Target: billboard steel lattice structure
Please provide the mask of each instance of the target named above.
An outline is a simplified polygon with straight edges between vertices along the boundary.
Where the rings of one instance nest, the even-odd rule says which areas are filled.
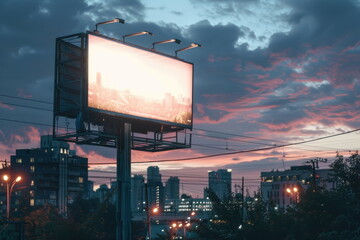
[[[161,151],[186,148],[191,147],[192,112],[193,82],[193,64],[181,60],[175,57],[93,33],[87,32],[56,38],[55,81],[54,102],[53,135],[55,139],[82,144],[103,146],[116,148],[116,139],[125,123],[131,123],[131,149],[146,151]]]

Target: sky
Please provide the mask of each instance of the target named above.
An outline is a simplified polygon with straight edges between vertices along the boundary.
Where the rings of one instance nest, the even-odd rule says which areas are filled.
[[[54,80],[55,38],[94,29],[96,23],[119,17],[126,20],[126,24],[111,24],[99,26],[100,33],[119,39],[126,34],[147,30],[155,35],[129,38],[128,42],[149,48],[153,42],[174,38],[182,39],[181,45],[165,44],[157,46],[157,50],[172,55],[175,50],[188,46],[191,42],[200,43],[202,47],[180,52],[179,57],[194,64],[194,125],[191,149],[154,153],[132,151],[132,173],[145,173],[147,166],[159,165],[164,181],[170,176],[179,176],[182,182],[182,191],[197,196],[202,196],[201,188],[206,185],[207,171],[231,167],[235,185],[243,175],[246,179],[245,185],[250,189],[259,184],[260,171],[283,170],[293,165],[303,164],[310,159],[317,157],[327,158],[330,163],[337,154],[349,155],[360,149],[360,96],[360,2],[356,0],[216,0],[149,1],[133,0],[32,0],[1,0],[0,8],[0,160],[9,159],[16,149],[39,147],[40,135],[51,133]],[[115,171],[115,165],[96,165],[96,163],[114,163],[116,156],[116,150],[102,147],[72,146],[80,155],[88,157],[93,176],[115,176],[101,171]],[[170,162],[135,163],[150,161],[201,157],[215,154],[221,154],[213,157]],[[94,178],[97,183],[106,183],[110,179]],[[319,138],[323,139],[302,144],[297,143]]]

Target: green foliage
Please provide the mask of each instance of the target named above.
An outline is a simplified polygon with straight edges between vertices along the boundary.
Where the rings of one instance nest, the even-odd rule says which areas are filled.
[[[224,239],[222,240],[231,239],[237,239],[241,236],[241,232],[239,228],[241,221],[241,207],[236,199],[231,198],[231,196],[223,202],[219,199],[215,193],[209,189],[208,191],[209,197],[213,203],[213,211],[214,215],[212,219],[207,223],[205,222],[199,223],[197,233],[202,237],[209,240],[214,239]]]
[[[101,240],[116,239],[116,229],[115,216],[116,210],[114,205],[108,202],[101,203],[96,199],[86,200],[79,198],[68,207],[69,216],[66,218],[58,214],[58,210],[50,204],[32,211],[25,217],[26,227],[26,234],[25,232],[26,239],[33,240],[65,240]],[[143,222],[134,222],[132,227],[133,231],[133,239],[140,240],[145,235],[146,229]]]
[[[348,158],[344,158],[342,155],[338,155],[335,161],[331,164],[331,168],[333,169],[334,173],[334,177],[340,179],[340,185],[341,183],[343,188],[348,188],[358,197],[356,198],[360,198],[360,154],[356,153],[354,154]]]

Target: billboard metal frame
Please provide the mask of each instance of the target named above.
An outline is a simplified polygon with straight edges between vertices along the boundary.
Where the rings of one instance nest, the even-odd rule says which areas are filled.
[[[53,129],[53,135],[56,140],[61,140],[81,144],[102,146],[116,148],[117,137],[126,122],[131,124],[131,136],[130,145],[131,149],[145,151],[153,152],[187,148],[191,148],[191,133],[192,125],[185,125],[133,116],[128,116],[90,108],[87,105],[88,90],[87,67],[87,54],[88,48],[87,37],[89,33],[79,33],[71,35],[57,38],[56,43],[54,102]],[[97,36],[146,51],[152,52],[181,61],[180,59],[142,47],[127,43],[98,34],[90,33]]]

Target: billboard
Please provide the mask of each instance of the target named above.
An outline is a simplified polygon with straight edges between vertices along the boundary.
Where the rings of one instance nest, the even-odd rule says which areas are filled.
[[[114,115],[118,115],[138,119],[143,119],[173,125],[183,126],[188,128],[192,126],[193,64],[172,57],[136,47],[117,41],[112,40],[88,33],[88,81],[87,104],[88,108]]]

